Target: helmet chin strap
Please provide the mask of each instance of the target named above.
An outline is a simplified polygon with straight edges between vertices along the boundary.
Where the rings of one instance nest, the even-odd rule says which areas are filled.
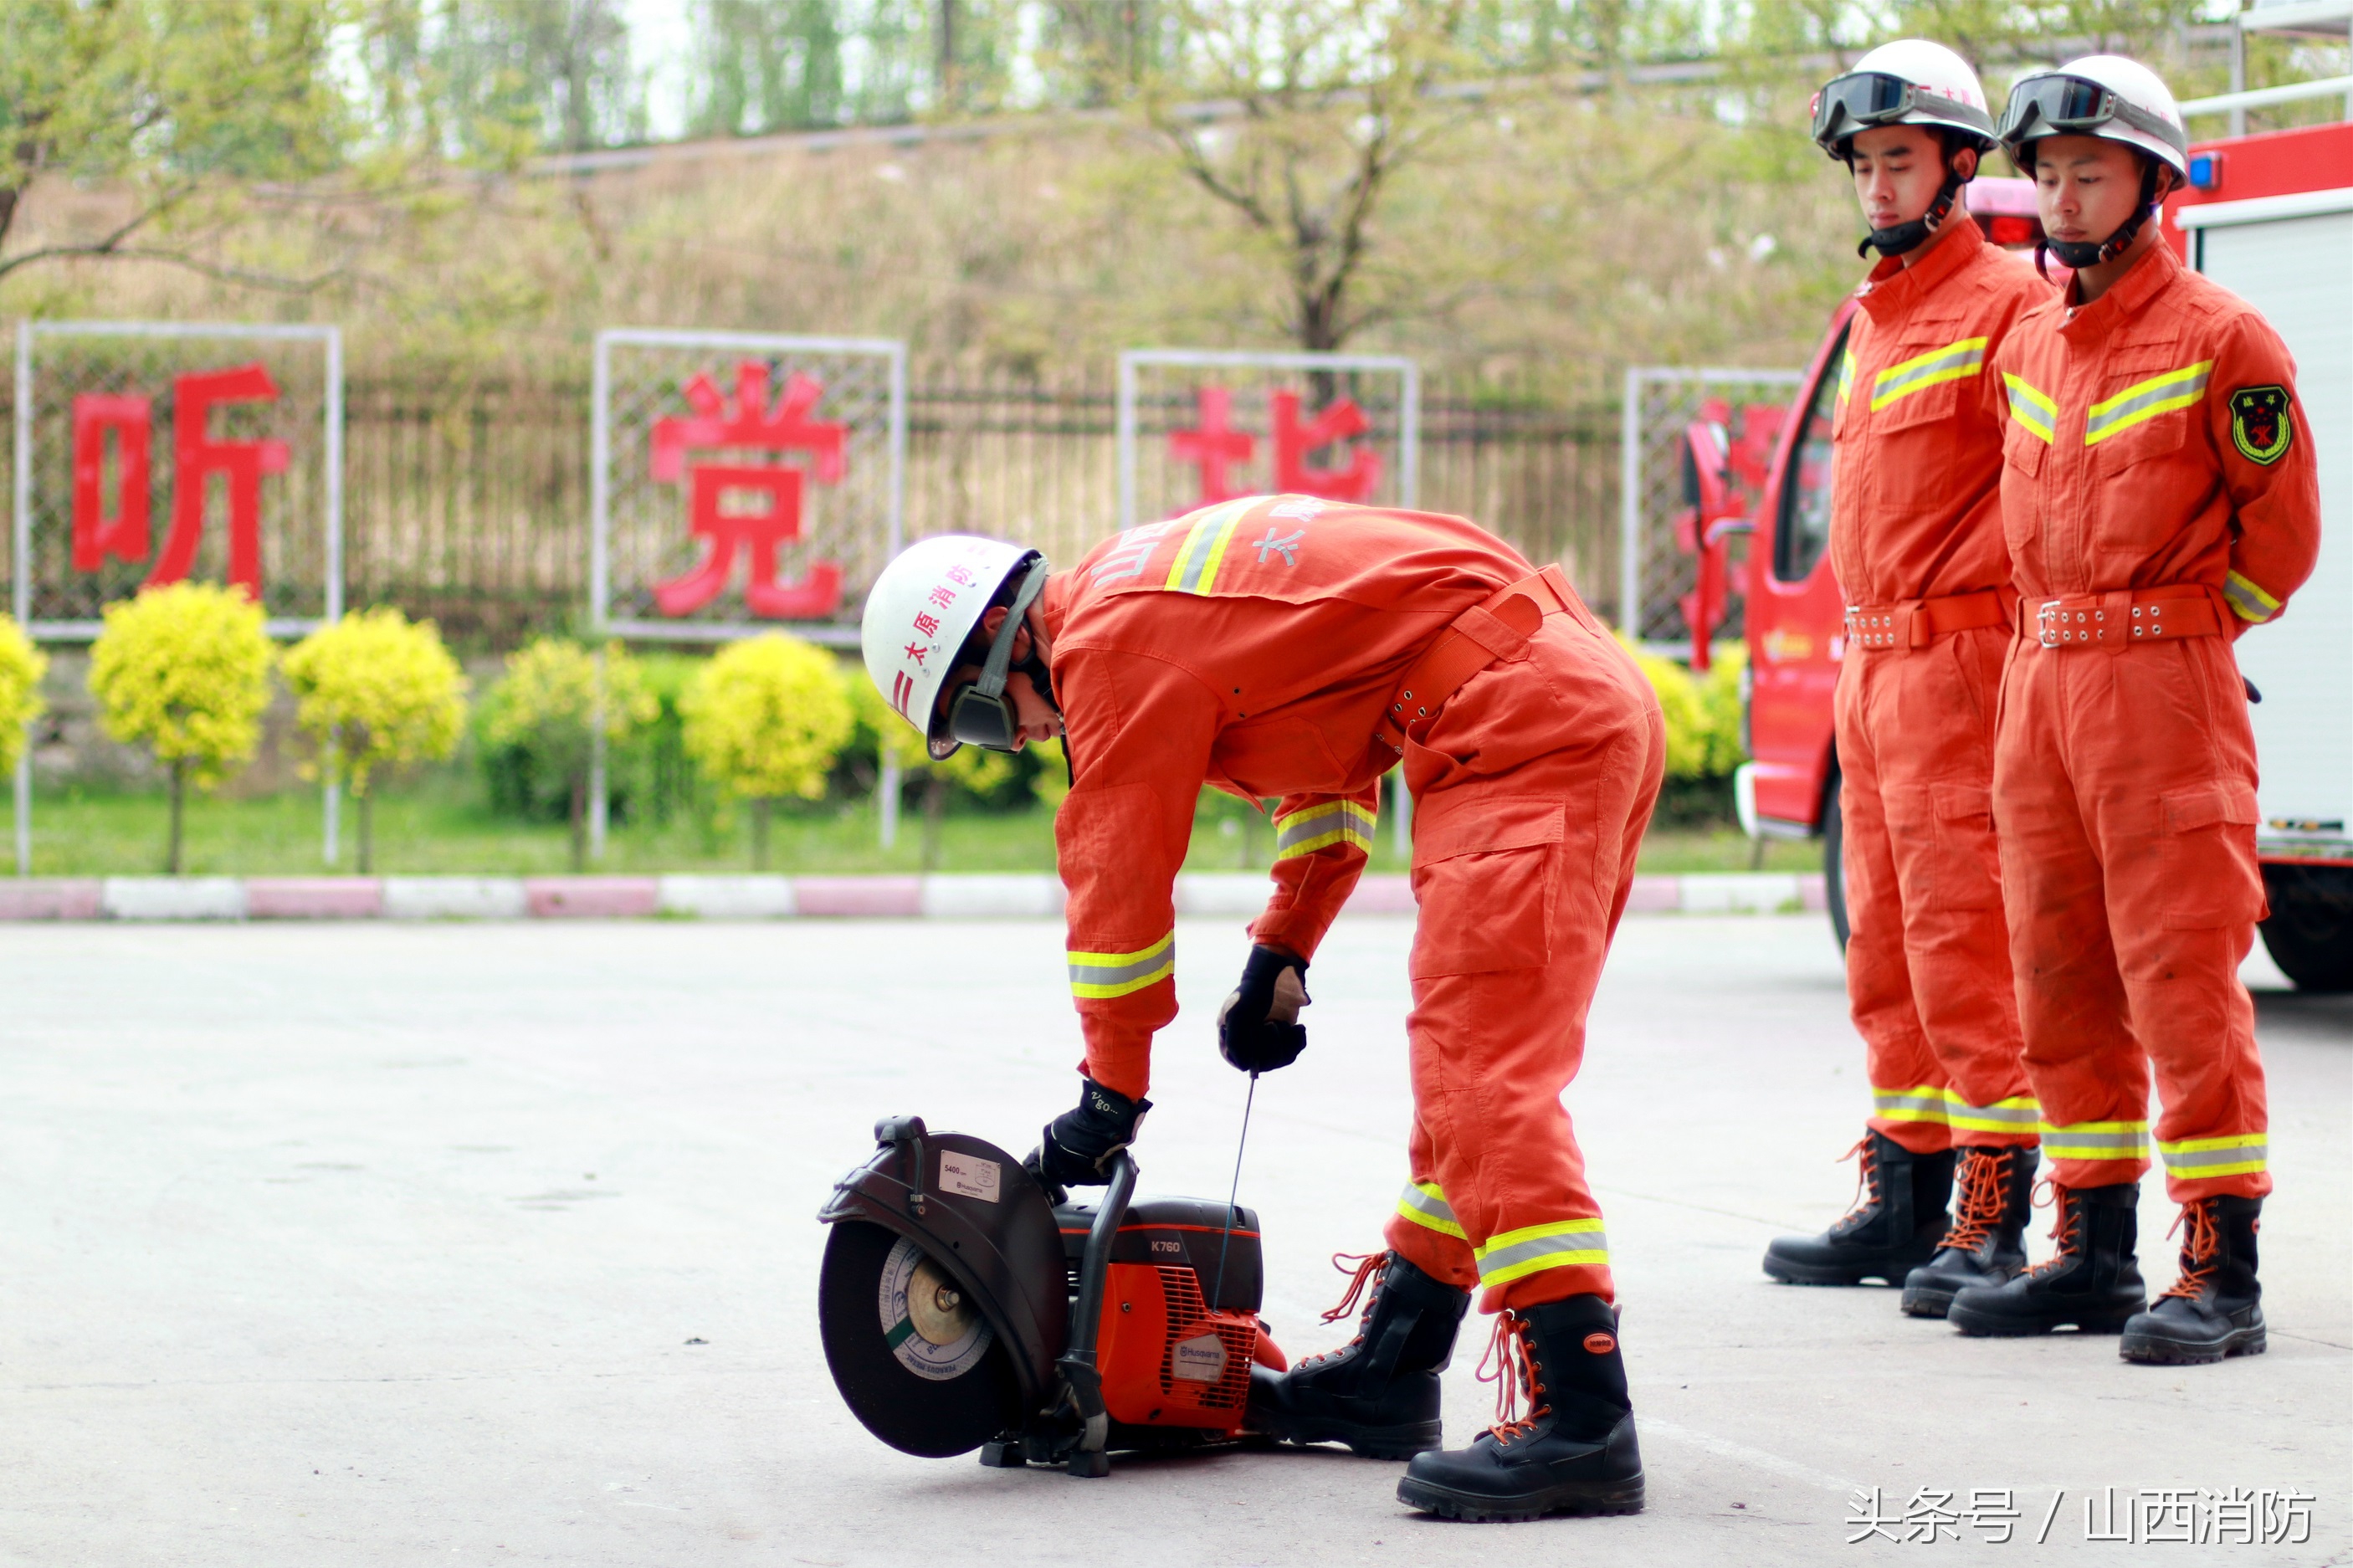
[[[2048,281],[2046,256],[2055,256],[2065,267],[2077,271],[2111,261],[2128,248],[2158,207],[2157,164],[2144,157],[2140,200],[2131,216],[2105,239],[2098,242],[2066,241],[2045,237],[2037,243],[2036,262],[2037,271]]]
[[[1948,161],[1947,177],[1930,208],[1919,218],[1885,228],[1875,228],[1857,246],[1857,257],[1865,257],[1873,247],[1885,257],[1899,257],[1916,249],[1939,229],[1953,210],[1965,180],[1952,171]]]

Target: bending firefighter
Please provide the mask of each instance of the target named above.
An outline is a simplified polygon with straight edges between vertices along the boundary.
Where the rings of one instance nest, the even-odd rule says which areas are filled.
[[[2003,1282],[2023,1269],[2040,1115],[2024,1071],[1991,809],[1996,699],[2016,606],[2000,511],[2001,383],[1987,368],[2022,313],[2052,294],[2025,261],[1986,243],[1959,200],[1993,143],[1993,123],[1976,74],[1947,47],[1909,39],[1875,49],[1816,95],[1813,134],[1825,152],[1847,165],[1880,258],[1859,289],[1836,392],[1831,552],[1849,605],[1835,704],[1850,936],[1846,955],[1852,1018],[1864,1041],[1873,1110],[1861,1144],[1862,1201],[1824,1235],[1775,1239],[1763,1260],[1768,1275],[1805,1284],[1902,1283],[1905,1311],[1940,1318],[1958,1289]]]
[[[2027,314],[1992,357],[2006,394],[2001,509],[2021,604],[2020,634],[2003,676],[1993,795],[2027,1069],[2041,1105],[2058,1206],[2057,1257],[2009,1282],[1958,1291],[1948,1316],[1964,1333],[2013,1335],[2067,1326],[2121,1333],[2128,1360],[2202,1363],[2265,1348],[2255,1256],[2258,1214],[2268,1190],[2265,1085],[2239,969],[2264,906],[2255,849],[2257,760],[2233,639],[2277,615],[2314,566],[2320,526],[2315,458],[2282,341],[2245,302],[2181,266],[2159,238],[2157,205],[2185,172],[2186,137],[2172,95],[2145,66],[2105,55],[2025,77],[2013,88],[2000,135],[2035,183],[2049,248],[2075,271],[2064,295]],[[2136,1203],[2152,1132],[2183,1221],[2179,1279],[2150,1307],[2136,1263]],[[2148,1124],[2151,1068],[2163,1114]]]
[[[1356,1340],[1253,1386],[1253,1426],[1295,1443],[1338,1441],[1371,1457],[1413,1458],[1398,1495],[1414,1507],[1461,1520],[1638,1510],[1643,1489],[1601,1217],[1561,1097],[1582,1058],[1585,1019],[1662,776],[1662,721],[1646,682],[1554,568],[1539,572],[1509,547],[1461,519],[1276,497],[1237,500],[1119,534],[1062,574],[1013,546],[959,536],[919,542],[886,569],[865,610],[864,651],[877,687],[944,755],[962,742],[1006,747],[1065,734],[1074,783],[1055,824],[1070,931],[1069,973],[1086,1042],[1080,1103],[1049,1125],[1035,1162],[1052,1184],[1093,1184],[1147,1110],[1152,1037],[1176,1016],[1174,888],[1205,782],[1250,800],[1279,796],[1274,896],[1250,930],[1253,952],[1218,1022],[1222,1054],[1252,1074],[1288,1065],[1303,1047],[1304,979],[1323,936],[1360,875],[1375,829],[1378,779],[1401,758],[1416,803],[1413,882],[1421,915],[1410,956],[1411,1179],[1388,1226],[1388,1250],[1366,1260],[1336,1315],[1366,1294]],[[1440,1452],[1440,1382],[1474,1288],[1496,1322],[1507,1390],[1527,1407],[1462,1448]]]

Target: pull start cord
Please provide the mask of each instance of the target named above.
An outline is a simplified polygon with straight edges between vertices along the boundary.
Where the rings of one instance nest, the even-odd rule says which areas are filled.
[[[1214,1310],[1222,1296],[1222,1284],[1231,1232],[1235,1217],[1240,1178],[1258,1073],[1254,1069],[1250,1075],[1234,1171],[1221,1237],[1218,1268],[1212,1292],[1207,1304]]]

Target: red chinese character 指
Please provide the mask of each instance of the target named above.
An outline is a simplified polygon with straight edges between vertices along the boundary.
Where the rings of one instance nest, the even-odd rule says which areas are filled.
[[[652,433],[651,477],[666,484],[687,479],[689,530],[710,542],[707,555],[692,573],[654,586],[655,605],[665,616],[686,616],[717,597],[729,583],[739,547],[751,556],[744,604],[754,616],[784,619],[821,618],[839,608],[844,572],[837,561],[814,561],[801,582],[777,582],[776,552],[801,537],[804,470],[786,464],[686,463],[690,450],[717,448],[810,452],[818,484],[838,485],[847,474],[846,426],[809,418],[824,391],[820,382],[794,373],[773,406],[768,403],[769,370],[765,362],[740,361],[733,409],[707,374],[697,374],[681,390],[694,415],[658,420]]]
[[[1176,460],[1195,465],[1199,474],[1198,500],[1192,505],[1209,505],[1250,493],[1230,480],[1228,465],[1250,463],[1254,454],[1255,442],[1251,434],[1229,428],[1230,391],[1220,386],[1202,386],[1197,390],[1198,428],[1172,432],[1169,437],[1170,454]]]
[[[183,581],[193,567],[203,532],[206,501],[211,478],[218,473],[226,481],[228,519],[227,580],[259,600],[261,593],[260,482],[264,475],[285,472],[290,461],[289,445],[280,440],[230,441],[213,439],[208,432],[210,412],[216,405],[276,400],[280,390],[259,363],[225,370],[178,376],[174,381],[174,494],[171,528],[145,585],[153,586]]]

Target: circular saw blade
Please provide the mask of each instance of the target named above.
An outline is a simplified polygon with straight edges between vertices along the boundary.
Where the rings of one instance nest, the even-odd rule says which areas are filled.
[[[1012,1365],[993,1328],[957,1288],[952,1276],[913,1242],[871,1223],[846,1220],[832,1226],[820,1278],[819,1310],[822,1342],[837,1386],[854,1415],[876,1436],[900,1452],[944,1458],[970,1451],[1019,1422],[1019,1400]]]

